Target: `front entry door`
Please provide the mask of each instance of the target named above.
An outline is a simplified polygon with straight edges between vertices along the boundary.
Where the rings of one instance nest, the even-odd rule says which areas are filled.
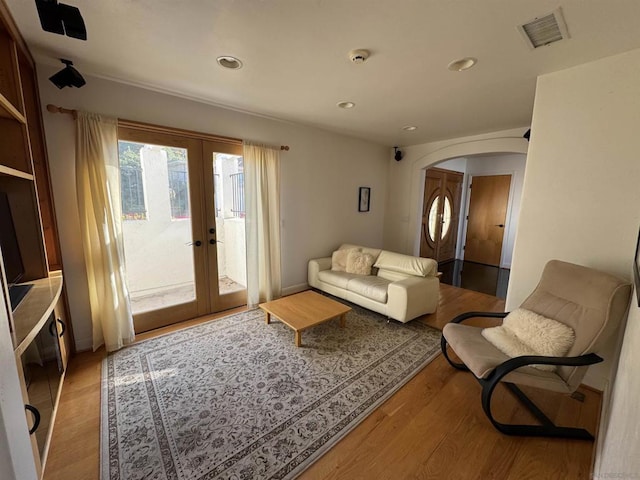
[[[463,174],[459,172],[436,168],[426,169],[421,235],[420,256],[434,259],[439,262],[449,261],[455,258],[458,229],[463,178]]]
[[[242,166],[242,145],[221,143],[217,149],[218,155],[225,155],[226,162],[221,159],[218,173],[210,151],[210,143],[200,139],[179,135],[126,127],[119,127],[119,150],[121,177],[121,194],[126,274],[136,332],[142,332],[246,303],[246,280],[237,271],[245,272],[244,233],[244,212],[237,229],[218,224],[218,217],[224,217],[226,197],[221,192],[225,191],[230,177],[230,164],[237,174]],[[244,204],[244,191],[234,193],[240,195]],[[232,258],[225,253],[233,250]]]
[[[501,258],[511,179],[511,175],[497,175],[493,176],[476,176],[472,177],[464,260],[499,267]]]

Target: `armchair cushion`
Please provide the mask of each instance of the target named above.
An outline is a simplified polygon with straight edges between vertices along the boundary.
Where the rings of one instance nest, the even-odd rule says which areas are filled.
[[[574,343],[575,335],[572,328],[562,323],[535,313],[525,309],[519,308],[507,315],[500,326],[483,329],[482,336],[502,352],[511,357],[530,355],[537,355],[557,357],[565,356]],[[553,365],[532,365],[540,370],[553,371],[557,368]]]
[[[444,325],[443,334],[451,347],[462,361],[477,378],[486,379],[494,370],[498,366],[510,359],[510,358],[488,342],[482,335],[482,328],[453,323]],[[525,365],[509,373],[504,379],[506,381],[545,389],[562,393],[569,393],[574,390],[568,387],[564,380],[555,372],[543,371]]]

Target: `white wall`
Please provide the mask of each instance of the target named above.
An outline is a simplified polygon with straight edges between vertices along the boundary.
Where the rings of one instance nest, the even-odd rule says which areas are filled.
[[[626,333],[620,356],[617,373],[612,389],[611,400],[607,409],[608,414],[600,435],[603,439],[602,446],[598,453],[595,469],[594,479],[629,478],[640,478],[640,456],[638,452],[640,445],[640,408],[638,408],[638,399],[640,399],[640,377],[637,371],[637,367],[640,363],[640,310],[635,291],[627,323]]]
[[[217,245],[218,261],[220,263],[220,258],[224,257],[225,268],[224,272],[219,269],[218,274],[219,277],[225,276],[242,286],[246,287],[247,283],[246,266],[246,239],[245,218],[240,218],[231,217],[229,218],[220,218],[216,219],[217,231],[217,238],[220,231],[224,234]],[[224,241],[224,243],[219,242]]]
[[[291,150],[282,154],[281,182],[282,252],[283,286],[285,292],[295,291],[306,285],[307,261],[311,258],[327,255],[342,242],[382,247],[383,237],[387,164],[389,157],[388,148],[317,129],[229,110],[106,80],[87,76],[87,84],[80,89],[58,89],[47,80],[56,70],[48,66],[38,65],[39,83],[42,106],[52,103],[68,108],[76,108],[132,120],[223,135],[276,145],[289,145]],[[76,344],[79,349],[91,348],[91,334],[83,256],[80,240],[75,190],[74,157],[74,125],[70,116],[51,113],[43,112],[55,204],[58,220],[65,276]],[[357,213],[358,186],[371,186],[371,211],[366,213]]]
[[[535,285],[546,260],[557,258],[601,269],[629,279],[640,218],[640,162],[638,158],[637,130],[640,120],[640,49],[539,77],[534,108],[531,142],[525,176],[522,206],[507,300],[507,309],[519,304]],[[637,453],[640,449],[638,430],[640,423],[638,400],[640,392],[637,371],[640,350],[639,313],[635,303],[631,308],[624,337],[624,350],[620,358],[611,407],[605,400],[601,430],[607,434],[597,453],[597,478],[613,478],[604,474],[619,474],[615,478],[631,478],[640,475]],[[602,353],[605,362],[590,368],[584,382],[599,388],[608,388],[616,360],[617,344],[614,340]]]
[[[389,180],[384,235],[384,248],[403,253],[418,254],[419,250],[420,220],[424,182],[424,169],[445,160],[477,154],[491,154],[504,152],[527,154],[528,143],[522,136],[528,127],[513,129],[411,146],[402,148],[404,155],[403,159],[397,162],[391,158],[388,163],[388,174]]]
[[[458,172],[465,173],[467,169],[467,159],[463,157],[459,158],[455,158],[444,161],[435,165],[435,167]]]
[[[519,305],[535,286],[546,261],[555,258],[600,269],[628,279],[640,220],[640,162],[638,158],[637,129],[640,123],[640,49],[538,78],[534,109],[531,140],[525,176],[522,205],[507,299],[507,310]],[[609,347],[601,352],[606,362],[590,368],[584,382],[600,389],[606,388],[615,354],[614,344],[610,343]]]

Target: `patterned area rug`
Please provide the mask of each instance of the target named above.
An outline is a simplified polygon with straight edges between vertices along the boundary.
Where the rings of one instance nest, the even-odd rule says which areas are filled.
[[[293,331],[276,320],[267,326],[262,310],[251,310],[136,344],[108,356],[103,363],[101,446],[101,476],[103,480],[164,479],[195,480],[226,478],[243,479],[291,479],[298,475],[435,357],[439,351],[440,332],[417,322],[406,324],[387,322],[385,317],[353,305],[343,329],[337,319],[304,331],[302,348],[295,347]]]

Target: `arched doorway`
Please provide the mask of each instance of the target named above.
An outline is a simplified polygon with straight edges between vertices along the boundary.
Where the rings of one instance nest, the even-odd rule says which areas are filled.
[[[493,269],[494,291],[487,291],[477,287],[478,269],[467,268],[464,274],[470,276],[475,271],[473,285],[456,283],[450,281],[442,282],[497,295],[497,281],[501,281],[502,297],[506,295],[506,284],[504,272],[509,272],[519,210],[519,203],[524,175],[524,167],[528,143],[523,139],[509,138],[475,142],[459,145],[453,145],[428,155],[414,162],[414,174],[421,183],[415,186],[412,195],[416,202],[412,207],[413,211],[410,220],[410,230],[413,234],[413,253],[443,261],[437,254],[425,255],[422,242],[426,230],[429,239],[434,239],[443,232],[448,223],[449,229],[446,234],[451,239],[455,238],[457,245],[454,258],[449,257],[452,264],[459,264],[451,275],[459,277],[464,256],[471,191],[469,187],[471,178],[486,175],[509,175],[513,177],[514,192],[509,192],[509,204],[507,218],[499,229],[504,232],[504,254],[499,254],[500,262]],[[431,169],[455,170],[464,175],[462,203],[458,218],[458,230],[452,233],[454,222],[447,219],[446,200],[440,199],[440,206],[435,206],[436,199],[428,193],[429,173]],[[509,159],[520,158],[520,167],[506,166]],[[437,226],[443,219],[444,223],[439,231]],[[440,271],[447,271],[441,266]],[[431,231],[428,227],[431,220]]]
[[[526,159],[526,155],[501,153],[470,156],[441,162],[425,171],[425,192],[423,206],[424,212],[429,212],[430,172],[450,168],[457,171],[453,172],[464,177],[464,199],[457,218],[458,222],[450,221],[451,228],[459,223],[458,231],[447,233],[459,243],[454,255],[442,257],[426,254],[422,246],[420,255],[437,259],[442,273],[441,282],[505,298],[516,229],[518,224],[520,199],[522,192]],[[426,225],[422,226],[422,236]]]

